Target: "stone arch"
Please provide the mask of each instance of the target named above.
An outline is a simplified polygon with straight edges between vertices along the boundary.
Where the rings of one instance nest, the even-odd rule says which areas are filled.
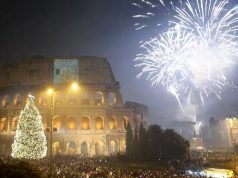
[[[125,152],[126,148],[126,141],[124,140],[123,139],[120,145],[120,150],[121,152]]]
[[[114,92],[110,92],[108,95],[108,105],[111,106],[115,105],[116,101],[116,96]]]
[[[67,150],[67,154],[71,155],[75,155],[76,153],[76,143],[73,141],[69,141],[67,144],[67,148],[66,146]]]
[[[3,107],[7,107],[10,103],[10,100],[9,95],[4,95],[2,98],[2,105]]]
[[[105,143],[103,141],[99,141],[95,143],[95,155],[97,156],[101,156],[105,155]]]
[[[116,129],[116,118],[113,116],[109,118],[108,124],[108,128],[111,129]]]
[[[95,119],[95,129],[98,130],[102,130],[104,127],[103,118],[99,116],[98,115]]]
[[[59,116],[55,116],[53,119],[52,123],[52,127],[55,128],[57,128],[57,130],[62,129],[62,118]]]
[[[14,106],[18,106],[22,105],[23,101],[22,95],[19,93],[18,93],[14,95],[13,100],[13,104]]]
[[[85,156],[88,156],[90,153],[90,146],[88,142],[84,141],[84,143],[83,141],[80,148],[81,150],[81,154]]]
[[[11,129],[12,131],[16,131],[17,127],[18,117],[14,117],[11,122]]]
[[[89,117],[82,117],[81,120],[81,129],[84,130],[89,130],[90,128],[90,121]]]
[[[6,118],[1,118],[0,121],[0,130],[1,132],[6,131],[7,131],[8,123],[8,119]]]
[[[76,118],[71,116],[67,118],[67,129],[74,130],[78,127],[77,126]]]
[[[118,150],[118,145],[116,141],[115,140],[111,140],[109,144],[109,153],[110,155],[114,155],[117,154]]]
[[[95,95],[95,105],[99,106],[104,104],[104,96],[102,92],[98,91],[97,91]]]
[[[123,126],[125,130],[127,126],[129,121],[128,117],[124,116],[123,117]]]
[[[59,141],[55,141],[54,143],[53,141],[52,147],[52,151],[53,155],[57,155],[61,153],[61,143]]]
[[[89,105],[90,103],[90,97],[88,93],[89,92],[84,91],[81,95],[81,104],[84,105]]]

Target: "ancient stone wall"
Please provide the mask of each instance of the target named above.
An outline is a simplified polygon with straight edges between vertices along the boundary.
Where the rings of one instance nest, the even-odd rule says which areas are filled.
[[[114,154],[125,151],[125,136],[126,132],[125,127],[127,121],[133,119],[133,112],[131,108],[126,109],[122,100],[119,83],[115,79],[109,63],[106,58],[86,57],[56,57],[52,58],[40,57],[33,57],[35,58],[26,59],[15,65],[1,65],[0,79],[0,153],[9,155],[11,151],[11,147],[17,126],[18,117],[20,112],[24,107],[26,99],[29,93],[33,94],[36,98],[35,103],[39,109],[42,116],[42,125],[46,131],[52,126],[56,130],[53,133],[53,154],[82,154],[90,156],[99,155],[107,155]],[[58,85],[54,85],[54,60],[57,59],[77,59],[79,64],[78,69],[78,78],[79,90],[74,92],[69,90],[69,84]],[[50,96],[47,93],[47,88],[50,84],[55,89],[53,103]],[[52,117],[51,105],[53,105],[53,111],[54,115]],[[46,132],[47,140],[49,137],[49,132]]]

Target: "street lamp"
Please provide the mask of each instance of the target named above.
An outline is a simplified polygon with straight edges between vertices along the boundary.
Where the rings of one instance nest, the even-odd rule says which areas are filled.
[[[50,177],[53,177],[52,174],[53,161],[52,158],[53,160],[52,151],[53,135],[53,125],[54,109],[54,90],[53,88],[49,88],[47,91],[48,95],[50,95],[50,119],[51,117],[50,122],[50,130],[49,128],[50,136],[49,141],[50,145],[49,150],[50,148],[49,152],[50,166]]]
[[[77,91],[79,88],[78,83],[77,82],[73,82],[71,85],[71,88],[69,88],[73,91]]]
[[[54,89],[53,88],[49,88],[47,91],[47,92],[49,95],[53,95],[54,91]]]
[[[53,125],[53,120],[55,108],[55,89],[51,87],[49,89],[48,87],[47,93],[50,97],[51,102],[50,103],[50,130],[49,128],[50,136],[49,141],[50,145],[49,149],[50,149],[49,151],[50,155],[49,153],[50,165],[50,177],[54,177],[52,176],[53,162],[53,155],[52,150],[53,152],[52,148],[53,140],[53,131],[57,131],[57,128],[54,128]],[[74,91],[74,92],[78,90],[79,88],[78,84],[77,82],[73,82],[72,84],[71,82],[70,89],[68,90]]]

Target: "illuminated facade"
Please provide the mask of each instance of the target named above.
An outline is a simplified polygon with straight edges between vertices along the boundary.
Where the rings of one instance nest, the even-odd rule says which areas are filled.
[[[238,143],[238,118],[234,117],[231,117],[227,118],[224,120],[226,131],[228,138],[228,143],[230,147],[233,147],[233,145]]]
[[[0,95],[1,99],[0,112],[0,155],[9,155],[11,151],[11,146],[17,125],[17,121],[20,111],[24,108],[26,98],[29,93],[33,94],[36,98],[35,103],[39,109],[42,116],[43,127],[47,130],[50,126],[52,110],[50,108],[52,104],[54,105],[52,122],[55,132],[53,132],[53,154],[79,154],[91,156],[110,155],[125,151],[125,134],[126,136],[125,125],[130,121],[133,127],[140,122],[135,115],[135,108],[126,107],[122,100],[119,82],[115,80],[113,73],[107,59],[95,57],[81,57],[59,58],[33,57],[35,58],[26,59],[15,65],[0,65]],[[143,123],[147,128],[149,120],[148,112],[145,108],[141,110],[137,109],[136,114],[141,113],[143,116]],[[68,90],[69,83],[73,81],[78,81],[79,85],[79,90],[75,92]],[[54,86],[55,90],[53,103],[46,91],[49,86]],[[46,131],[47,139],[49,139],[49,132]]]

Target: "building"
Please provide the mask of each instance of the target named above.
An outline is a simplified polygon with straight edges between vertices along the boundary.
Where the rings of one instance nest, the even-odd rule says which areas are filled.
[[[233,145],[238,143],[238,118],[234,117],[230,117],[226,118],[223,122],[223,123],[225,127],[225,132],[226,134],[229,147],[233,147]]]
[[[126,107],[122,99],[119,82],[115,80],[111,67],[106,58],[90,57],[83,56],[81,57],[36,57],[23,60],[20,63],[12,65],[0,65],[0,139],[0,154],[9,155],[11,152],[11,147],[17,126],[18,115],[25,105],[25,101],[29,93],[33,94],[36,98],[35,103],[39,109],[42,116],[43,126],[45,130],[50,127],[52,122],[55,132],[53,132],[53,154],[81,154],[90,156],[111,155],[125,151],[125,137],[126,133],[125,126],[129,121],[134,124],[142,105],[138,104],[132,107],[128,106]],[[148,126],[149,120],[147,107],[143,107],[143,125]],[[78,81],[80,90],[76,91],[69,91],[69,84],[73,81]],[[54,93],[53,97],[48,95],[46,91],[49,86],[54,86]],[[49,132],[46,132],[47,139],[49,139]],[[53,117],[52,114],[51,106],[53,106]]]
[[[129,109],[133,111],[133,120],[130,121],[134,127],[140,128],[140,124],[143,124],[144,127],[147,128],[149,123],[148,124],[149,119],[149,115],[148,108],[146,105],[134,102],[127,101],[125,104],[125,108]]]

